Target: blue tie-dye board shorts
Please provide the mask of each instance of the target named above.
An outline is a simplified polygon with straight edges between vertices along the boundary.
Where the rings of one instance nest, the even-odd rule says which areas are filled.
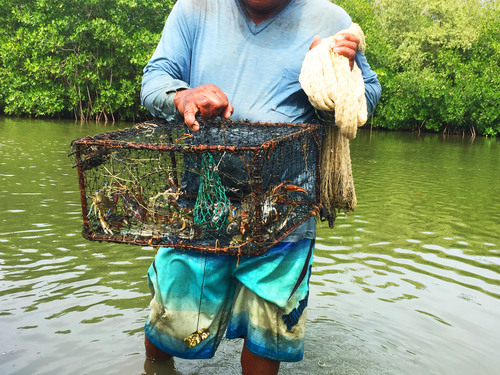
[[[247,337],[247,348],[256,355],[280,361],[300,361],[303,356],[308,284],[311,270],[314,240],[304,239],[298,242],[282,242],[263,255],[255,257],[239,257],[177,250],[170,248],[160,248],[148,272],[148,282],[153,295],[150,315],[145,326],[145,332],[149,340],[158,348],[176,357],[192,359],[212,358],[224,334],[230,339]],[[209,333],[207,338],[190,349],[183,340],[201,328],[207,328]]]

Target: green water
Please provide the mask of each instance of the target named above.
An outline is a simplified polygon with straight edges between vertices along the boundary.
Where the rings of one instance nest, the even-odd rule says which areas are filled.
[[[308,313],[305,356],[302,362],[282,365],[281,374],[498,374],[500,338],[500,144],[499,140],[361,131],[352,143],[353,166],[359,206],[350,216],[339,218],[333,232],[323,225],[319,228]],[[143,345],[143,325],[148,313],[149,293],[144,276],[154,255],[153,248],[90,242],[81,238],[81,217],[77,178],[68,154],[70,141],[75,138],[130,125],[101,126],[60,121],[0,119],[0,335],[0,374],[238,374],[240,341],[224,341],[213,359],[205,361],[176,360],[163,366],[145,361]]]

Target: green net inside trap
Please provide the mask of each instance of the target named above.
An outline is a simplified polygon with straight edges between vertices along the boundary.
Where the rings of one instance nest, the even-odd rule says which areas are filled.
[[[318,164],[318,126],[310,124],[267,124],[214,120],[202,123],[201,129],[196,132],[188,130],[183,123],[151,122],[136,125],[132,128],[73,140],[72,147],[79,178],[83,218],[83,235],[86,239],[144,245],[163,245],[187,249],[239,255],[254,255],[261,254],[285,238],[301,224],[319,211]]]

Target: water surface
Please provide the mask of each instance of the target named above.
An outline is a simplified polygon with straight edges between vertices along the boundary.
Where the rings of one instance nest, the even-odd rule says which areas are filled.
[[[305,358],[302,362],[282,365],[282,374],[495,374],[500,364],[497,351],[500,346],[500,189],[500,145],[497,139],[471,138],[361,131],[351,145],[358,206],[354,214],[338,217],[334,231],[322,224],[319,228],[309,303]],[[0,330],[0,374],[232,374],[239,373],[240,341],[224,341],[213,359],[205,361],[178,360],[165,364],[152,364],[144,359],[143,325],[148,313],[149,295],[145,275],[154,254],[153,248],[85,241],[81,236],[81,216],[77,178],[68,154],[71,139],[129,126],[122,124],[107,127],[63,121],[23,120],[0,118]]]

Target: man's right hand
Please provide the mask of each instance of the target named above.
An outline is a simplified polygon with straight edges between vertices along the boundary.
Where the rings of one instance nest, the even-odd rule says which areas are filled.
[[[349,64],[352,71],[353,68],[357,49],[360,42],[360,38],[353,34],[345,32],[347,33],[342,33],[335,36],[335,40],[334,44],[331,44],[330,47],[333,52],[337,53],[346,57],[349,59]],[[322,38],[318,35],[315,35],[312,43],[309,48],[310,50],[320,44]]]
[[[174,103],[179,113],[183,115],[185,123],[189,129],[195,131],[199,130],[200,125],[196,119],[196,115],[200,114],[201,118],[207,119],[220,116],[228,120],[234,111],[233,107],[229,102],[227,96],[223,93],[221,89],[214,85],[208,84],[189,89],[182,90],[177,92],[174,98]]]

